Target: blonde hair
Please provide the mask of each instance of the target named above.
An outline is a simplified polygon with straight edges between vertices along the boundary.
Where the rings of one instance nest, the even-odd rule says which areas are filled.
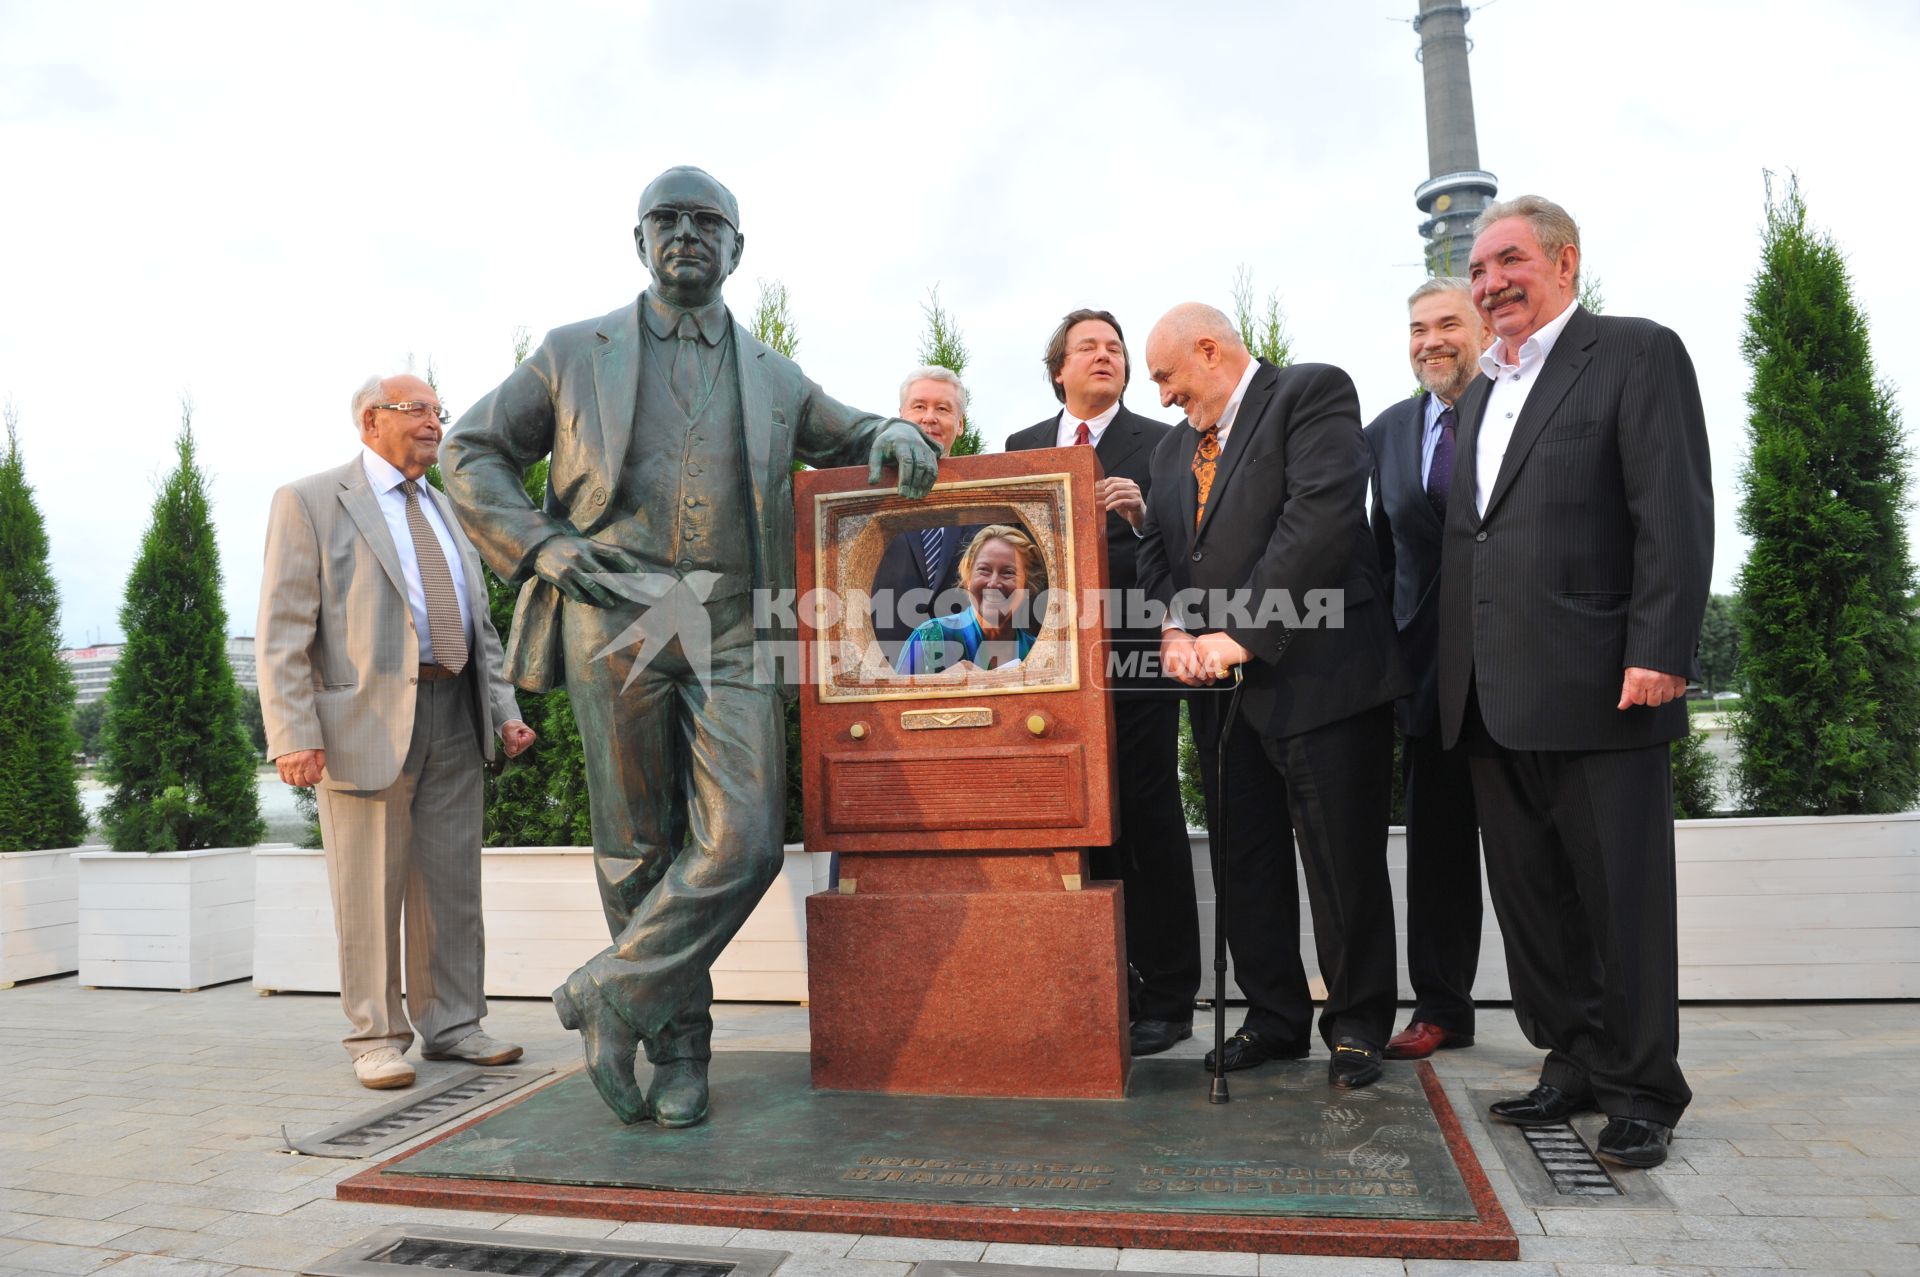
[[[988,542],[995,540],[1003,541],[1014,549],[1022,567],[1024,576],[1023,584],[1030,594],[1036,594],[1045,588],[1046,568],[1044,556],[1030,535],[1019,527],[1003,524],[992,524],[981,529],[970,542],[963,555],[960,566],[960,577],[963,584],[970,575],[977,556]]]

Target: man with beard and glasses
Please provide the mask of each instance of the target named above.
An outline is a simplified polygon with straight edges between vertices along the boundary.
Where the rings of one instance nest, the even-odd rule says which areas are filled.
[[[1482,907],[1478,828],[1465,749],[1442,749],[1438,735],[1437,662],[1441,540],[1456,452],[1456,401],[1479,374],[1478,357],[1491,338],[1465,278],[1441,277],[1425,280],[1408,299],[1411,364],[1423,390],[1382,412],[1365,430],[1374,461],[1371,525],[1392,599],[1401,652],[1413,678],[1413,691],[1396,706],[1404,737],[1403,766],[1407,838],[1407,964],[1416,999],[1409,1025],[1386,1043],[1388,1059],[1423,1059],[1437,1050],[1472,1046],[1476,1024],[1472,987],[1479,958]]]
[[[1704,412],[1694,369],[1678,335],[1650,320],[1593,315],[1578,305],[1579,229],[1563,208],[1535,195],[1489,206],[1477,220],[1469,273],[1475,302],[1500,340],[1481,355],[1482,372],[1458,403],[1458,459],[1448,500],[1440,584],[1439,711],[1444,746],[1466,741],[1492,896],[1504,938],[1516,1017],[1530,1042],[1549,1051],[1533,1091],[1490,1106],[1493,1117],[1519,1125],[1556,1125],[1595,1107],[1609,1116],[1595,1146],[1599,1157],[1633,1168],[1659,1165],[1692,1095],[1679,1066],[1675,863],[1670,744],[1689,730],[1684,697],[1707,601],[1712,562],[1713,494]]]

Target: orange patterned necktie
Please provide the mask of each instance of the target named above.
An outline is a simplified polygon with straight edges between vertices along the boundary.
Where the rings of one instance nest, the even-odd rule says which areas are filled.
[[[1203,520],[1215,474],[1216,464],[1221,452],[1217,423],[1201,431],[1192,463],[1192,470],[1197,484],[1197,497],[1195,530],[1196,534]]]

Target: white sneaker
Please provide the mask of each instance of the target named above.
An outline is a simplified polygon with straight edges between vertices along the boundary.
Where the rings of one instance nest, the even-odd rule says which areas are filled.
[[[431,1051],[422,1049],[423,1058],[430,1060],[457,1060],[484,1066],[499,1066],[518,1060],[524,1052],[521,1046],[494,1040],[481,1031],[476,1031],[443,1050]]]
[[[370,1089],[394,1089],[409,1086],[415,1081],[415,1070],[402,1057],[399,1051],[391,1047],[381,1047],[364,1053],[354,1058],[353,1065],[356,1076],[362,1085]]]

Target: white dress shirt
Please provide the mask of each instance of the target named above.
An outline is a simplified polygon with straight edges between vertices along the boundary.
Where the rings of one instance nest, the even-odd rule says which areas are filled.
[[[407,477],[385,459],[363,444],[362,463],[399,557],[407,584],[408,600],[418,638],[420,663],[434,663],[425,595],[412,536],[407,519],[407,497],[400,487]],[[466,580],[455,544],[435,502],[423,492],[418,499],[424,516],[438,541],[455,588],[470,656],[474,651],[472,614]],[[423,475],[421,487],[427,486]]]
[[[1247,366],[1223,410],[1218,425],[1218,440],[1223,450],[1240,408],[1252,381],[1261,366],[1258,360],[1249,358]]]
[[[1114,403],[1101,413],[1091,418],[1081,419],[1064,408],[1061,412],[1056,434],[1056,446],[1074,446],[1076,442],[1077,428],[1083,419],[1089,430],[1089,444],[1097,446],[1106,429],[1113,421],[1121,407],[1121,401],[1117,399]]]
[[[1493,382],[1479,428],[1475,460],[1477,513],[1483,514],[1496,481],[1517,420],[1551,350],[1578,304],[1573,302],[1554,320],[1540,328],[1521,345],[1514,363],[1504,361],[1505,341],[1497,341],[1479,356],[1480,370]]]

